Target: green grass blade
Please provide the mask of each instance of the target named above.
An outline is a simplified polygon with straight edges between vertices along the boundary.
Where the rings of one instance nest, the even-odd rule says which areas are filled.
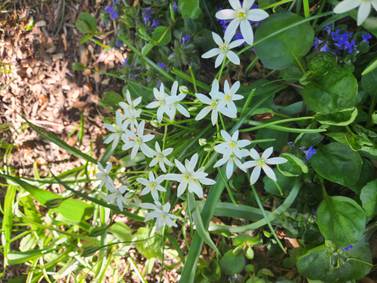
[[[77,199],[64,198],[52,192],[44,190],[34,186],[29,183],[24,181],[17,177],[4,174],[0,173],[0,177],[2,177],[6,179],[12,183],[19,186],[28,192],[38,201],[43,205],[59,213],[63,216],[63,220],[69,224],[77,224],[81,222],[85,215],[89,215],[93,207],[89,204],[81,201]]]
[[[289,194],[282,204],[276,209],[272,212],[268,213],[266,210],[266,218],[263,218],[253,223],[246,225],[236,227],[232,226],[222,225],[211,225],[209,231],[228,231],[232,233],[245,233],[243,232],[254,230],[266,225],[276,219],[280,215],[286,211],[293,203],[298,195],[301,185],[297,180],[291,190]],[[241,213],[244,213],[243,208]],[[237,208],[233,208],[234,210]]]
[[[5,197],[3,210],[4,208],[4,213],[2,221],[2,231],[1,240],[3,248],[4,264],[4,271],[7,266],[8,264],[8,253],[10,252],[11,236],[14,215],[13,214],[13,205],[15,200],[16,192],[16,186],[10,185],[9,184]]]
[[[196,228],[196,230],[199,235],[204,242],[209,246],[218,254],[220,254],[216,246],[212,240],[208,232],[203,223],[200,213],[199,208],[195,201],[194,197],[192,193],[188,193],[188,206],[190,211],[191,211]]]
[[[376,59],[369,65],[368,65],[362,73],[363,76],[371,72],[377,68],[377,59]]]
[[[36,125],[35,125],[26,119],[24,118],[30,127],[34,130],[43,138],[55,144],[61,148],[65,150],[72,155],[78,158],[81,158],[89,162],[97,164],[97,160],[85,153],[84,153],[77,149],[69,145],[58,137],[57,135],[40,127]]]

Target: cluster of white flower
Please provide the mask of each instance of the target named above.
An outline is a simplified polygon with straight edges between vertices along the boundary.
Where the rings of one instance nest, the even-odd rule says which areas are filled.
[[[166,192],[170,181],[178,183],[177,192],[177,197],[181,197],[186,191],[195,194],[199,199],[204,197],[203,186],[213,186],[216,182],[208,177],[208,175],[200,165],[198,152],[182,162],[176,159],[172,163],[168,157],[175,150],[171,148],[164,148],[165,141],[161,146],[156,140],[154,149],[147,145],[156,137],[146,129],[145,121],[141,119],[142,110],[137,108],[141,103],[141,96],[133,101],[130,94],[127,90],[125,100],[119,104],[121,110],[117,110],[115,116],[115,125],[105,124],[106,129],[110,132],[104,142],[111,145],[113,151],[122,141],[122,150],[131,150],[130,158],[134,159],[140,151],[146,158],[148,166],[151,169],[146,176],[140,176],[135,180],[142,186],[139,196],[151,195],[154,203],[141,203],[138,207],[148,210],[145,217],[146,221],[155,219],[157,231],[165,226],[171,227],[176,226],[175,220],[177,217],[169,213],[171,204],[159,195]],[[230,180],[236,167],[247,173],[248,168],[253,168],[250,177],[250,183],[255,184],[259,178],[262,170],[270,178],[276,181],[276,176],[270,165],[282,164],[288,160],[280,157],[270,157],[274,151],[272,147],[265,150],[261,155],[253,148],[247,149],[251,142],[245,139],[239,139],[239,132],[235,131],[232,135],[224,129],[220,132],[223,140],[218,142],[211,150],[222,155],[220,159],[214,164],[214,168],[225,166],[226,176]],[[253,33],[250,21],[260,21],[269,16],[265,11],[251,8],[254,2],[250,0],[244,0],[242,5],[238,0],[229,0],[232,9],[225,9],[218,12],[215,16],[220,19],[231,20],[225,32],[224,40],[213,32],[213,38],[220,47],[211,50],[202,56],[206,57],[218,56],[216,60],[216,67],[220,65],[226,57],[233,63],[239,63],[239,57],[229,49],[239,46],[245,41],[249,44],[253,44]],[[204,104],[204,107],[196,114],[195,121],[202,120],[210,113],[212,125],[216,125],[219,131],[218,119],[222,115],[233,119],[237,117],[237,108],[235,101],[245,98],[238,93],[240,86],[239,80],[232,85],[228,80],[224,81],[223,91],[220,90],[220,84],[218,80],[214,79],[208,96],[200,93],[195,94],[196,100],[192,102],[195,106],[189,109],[196,109]],[[170,94],[166,93],[165,86],[161,83],[160,88],[153,88],[154,101],[146,105],[146,109],[156,109],[157,121],[161,123],[164,119],[175,120],[177,112],[187,118],[191,117],[189,111],[183,106],[188,90],[184,87],[180,88],[176,80],[171,87]],[[135,192],[130,190],[127,186],[122,185],[117,188],[109,175],[112,167],[108,162],[105,168],[99,163],[97,177],[100,187],[105,186],[109,193],[106,199],[123,210],[125,205],[129,204]],[[237,30],[239,26],[244,39],[230,42]],[[250,156],[252,160],[243,160]]]
[[[244,0],[242,5],[239,0],[229,0],[232,9],[224,9],[217,12],[215,17],[221,20],[228,20],[230,22],[225,31],[224,38],[223,40],[217,33],[212,32],[213,39],[218,46],[218,47],[212,49],[202,55],[202,58],[209,58],[217,56],[215,63],[215,68],[219,67],[223,63],[226,57],[231,62],[236,65],[240,65],[240,60],[237,54],[233,51],[231,49],[241,46],[245,42],[250,45],[253,45],[254,39],[254,35],[251,23],[250,21],[258,22],[264,20],[269,16],[268,13],[261,9],[253,9],[254,0]],[[239,27],[243,39],[239,39],[232,41],[236,33]]]
[[[243,99],[243,95],[236,94],[240,86],[240,82],[237,82],[230,87],[228,81],[225,81],[224,86],[224,92],[220,92],[219,82],[216,78],[212,83],[211,90],[209,94],[210,98],[200,93],[196,94],[196,96],[200,102],[208,106],[204,107],[196,116],[195,120],[200,120],[204,118],[208,114],[211,112],[211,121],[213,125],[216,125],[218,121],[218,114],[220,113],[230,118],[237,118],[237,108],[234,102],[235,101]]]

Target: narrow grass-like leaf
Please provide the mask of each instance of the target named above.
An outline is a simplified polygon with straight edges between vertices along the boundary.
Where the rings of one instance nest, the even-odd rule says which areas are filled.
[[[97,164],[97,160],[85,153],[84,153],[77,149],[69,145],[58,137],[57,135],[42,128],[36,125],[35,125],[26,119],[24,118],[30,127],[34,130],[43,138],[55,144],[69,153],[78,158],[81,158],[89,162]]]
[[[60,213],[69,224],[75,223],[76,224],[80,223],[84,216],[90,213],[93,208],[90,204],[85,203],[77,199],[73,199],[69,198],[67,199],[63,198],[57,194],[44,190],[38,188],[16,177],[0,173],[0,177],[2,177],[6,179],[12,183],[17,185],[21,187],[28,192],[38,201],[42,204],[46,206],[53,204],[52,210]]]
[[[16,192],[16,187],[12,185],[9,185],[7,189],[7,190],[4,201],[4,208],[3,206],[4,212],[2,222],[2,229],[1,240],[3,249],[4,263],[4,271],[8,263],[8,254],[10,251],[11,237],[13,221],[13,205],[15,200]]]
[[[225,202],[221,202],[216,205],[216,209],[214,213],[215,216],[222,217],[240,218],[255,221],[259,220],[262,216],[262,214],[258,208],[253,207],[245,205],[239,205],[231,203]],[[269,211],[265,213],[269,214]]]
[[[199,207],[196,205],[194,197],[192,193],[188,193],[188,203],[189,209],[192,214],[193,220],[196,227],[196,230],[204,242],[209,246],[218,254],[220,254],[216,246],[212,240],[206,228],[205,228],[200,214]]]
[[[210,225],[210,231],[228,231],[234,233],[245,233],[243,232],[254,230],[268,224],[268,222],[271,222],[288,209],[293,203],[298,195],[301,184],[296,181],[287,197],[281,205],[276,209],[272,212],[266,212],[266,218],[261,219],[256,222],[247,225],[239,226],[215,225]],[[239,213],[244,213],[244,208],[241,208]],[[235,211],[238,209],[235,207],[231,208]]]
[[[24,252],[11,252],[8,254],[8,258],[9,264],[13,265],[20,264],[27,262],[27,261],[35,259],[40,257],[54,250],[53,248],[49,248],[51,249],[36,250],[32,250]]]
[[[363,76],[371,72],[377,68],[377,59],[375,59],[372,63],[365,68],[362,73]]]

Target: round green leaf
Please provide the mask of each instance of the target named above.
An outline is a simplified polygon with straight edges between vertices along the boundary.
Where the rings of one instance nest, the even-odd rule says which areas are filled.
[[[346,126],[354,122],[358,114],[358,111],[356,107],[352,107],[354,108],[345,109],[338,112],[331,113],[327,114],[323,114],[319,113],[316,116],[316,120],[322,124],[327,125],[342,126]]]
[[[330,240],[340,247],[357,242],[362,238],[366,224],[366,216],[364,211],[355,201],[350,198],[339,196],[327,197],[321,202],[317,212],[317,223],[320,231],[326,240]]]
[[[171,32],[169,27],[165,26],[159,26],[154,30],[152,34],[152,38],[154,42],[155,45],[163,46],[168,44],[171,40]]]
[[[314,30],[307,22],[291,28],[263,41],[255,46],[256,54],[266,68],[281,70],[293,64],[308,52],[312,47],[314,36]],[[301,21],[304,19],[301,16],[289,12],[277,13],[264,20],[256,31],[255,38],[257,42],[268,36],[277,32],[283,28]]]
[[[369,95],[377,97],[377,91],[376,87],[377,81],[377,69],[374,69],[374,70],[362,76],[361,81],[361,85],[364,91],[368,93]]]
[[[220,261],[220,265],[223,272],[228,275],[233,275],[241,272],[243,269],[245,265],[246,261],[242,252],[238,251],[240,252],[234,253],[234,250],[230,250],[224,254]]]
[[[370,218],[377,214],[377,179],[368,183],[362,188],[361,192],[360,197],[362,204],[362,206],[366,212],[366,215]]]
[[[340,111],[344,109],[351,108],[357,103],[358,84],[356,79],[350,70],[338,67],[332,69],[331,75],[321,77],[307,84],[301,92],[304,98],[304,101],[310,110],[320,113],[327,114]]]
[[[347,145],[339,143],[332,143],[318,148],[316,154],[312,157],[310,161],[313,168],[317,174],[326,179],[335,183],[345,186],[351,186],[355,184],[358,180],[361,172],[362,164],[362,159],[358,153],[350,149]]]
[[[325,282],[340,283],[347,282],[351,280],[355,280],[360,279],[370,272],[371,266],[371,252],[366,242],[363,241],[356,244],[347,252],[337,251],[332,247],[328,245],[323,245],[313,248],[297,259],[297,266],[299,273],[308,278],[314,280],[321,280]]]
[[[284,153],[280,156],[288,160],[288,162],[281,164],[278,165],[278,170],[285,176],[289,177],[298,176],[304,173],[304,174],[308,173],[308,168],[304,161],[292,154],[288,153]]]

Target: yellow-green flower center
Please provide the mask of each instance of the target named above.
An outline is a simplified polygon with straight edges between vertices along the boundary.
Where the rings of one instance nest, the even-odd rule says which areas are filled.
[[[247,15],[245,10],[241,9],[243,10],[240,10],[236,11],[236,15],[235,15],[238,20],[243,20],[247,19]]]
[[[231,94],[227,93],[224,95],[224,99],[226,102],[230,102],[232,97]]]
[[[217,107],[218,103],[216,100],[212,100],[209,106],[210,106],[211,109],[215,109]]]
[[[237,145],[234,141],[230,141],[229,143],[229,147],[232,149],[234,149],[238,146]]]
[[[258,160],[257,161],[257,166],[262,167],[265,165],[265,160],[264,159],[260,159]]]
[[[219,44],[219,49],[224,53],[226,53],[229,49],[228,44],[224,43],[220,45]]]

